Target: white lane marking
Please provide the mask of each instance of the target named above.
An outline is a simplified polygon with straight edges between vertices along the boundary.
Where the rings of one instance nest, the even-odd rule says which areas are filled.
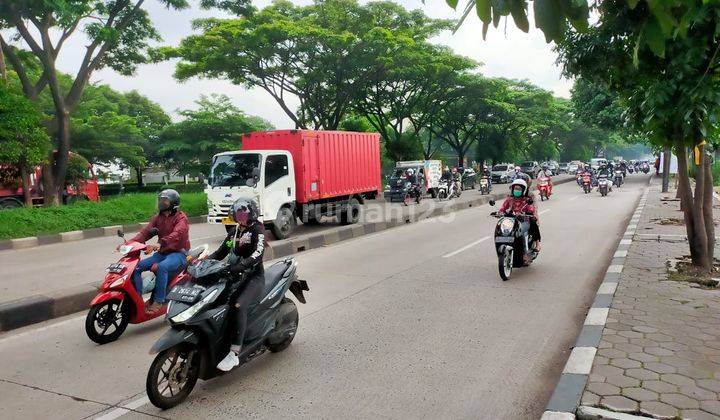
[[[569,201],[573,201],[579,198],[581,196],[577,195],[569,199]]]
[[[538,215],[541,215],[546,213],[550,211],[552,209],[546,209],[541,211],[540,211]]]
[[[590,309],[583,325],[589,325],[604,326],[606,322],[609,312],[609,308],[590,308]]]
[[[592,368],[593,361],[598,348],[594,347],[574,347],[562,373],[579,374],[589,375]]]
[[[216,239],[225,237],[227,235],[215,235],[211,236],[208,236],[196,238],[191,238],[192,241],[200,241],[210,239]]]
[[[83,314],[75,317],[58,322],[47,325],[43,327],[31,329],[30,330],[0,338],[0,344],[4,343],[4,342],[19,338],[33,334],[37,334],[53,328],[56,328],[63,325],[85,318],[87,314]]]
[[[480,243],[492,238],[492,236],[486,236],[469,244],[468,244],[457,250],[444,255],[443,254],[443,258],[448,258],[456,255],[479,244]]]
[[[575,414],[567,412],[545,411],[542,416],[540,420],[575,420]]]
[[[615,293],[617,286],[618,283],[614,282],[605,282],[603,283],[602,283],[597,292],[598,295],[603,294],[607,294],[612,295]]]
[[[607,270],[607,273],[621,273],[623,269],[623,265],[610,265]]]
[[[97,420],[113,420],[118,418],[150,402],[146,394],[141,397],[126,404],[121,407],[115,409],[102,416],[94,418]]]

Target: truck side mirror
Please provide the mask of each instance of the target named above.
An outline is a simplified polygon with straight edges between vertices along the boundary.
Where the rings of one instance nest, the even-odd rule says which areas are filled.
[[[246,180],[246,186],[253,188],[255,187],[256,183],[255,179],[251,178]]]

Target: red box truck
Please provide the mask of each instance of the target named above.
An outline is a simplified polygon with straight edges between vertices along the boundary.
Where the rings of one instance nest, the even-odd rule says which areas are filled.
[[[279,130],[275,131],[250,133],[243,136],[242,150],[222,153],[214,156],[208,185],[205,191],[208,198],[208,223],[232,224],[227,215],[230,205],[240,197],[254,198],[259,206],[262,219],[279,240],[288,237],[296,225],[298,217],[308,224],[317,224],[321,216],[338,216],[342,223],[350,224],[358,222],[360,206],[368,199],[375,199],[381,192],[380,138],[378,134],[334,131]]]

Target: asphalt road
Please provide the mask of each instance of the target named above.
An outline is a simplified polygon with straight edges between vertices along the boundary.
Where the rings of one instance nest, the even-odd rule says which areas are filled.
[[[118,418],[241,418],[539,418],[550,395],[614,247],[648,178],[633,175],[623,187],[604,198],[595,193],[585,196],[574,183],[558,186],[551,201],[539,204],[544,250],[532,267],[516,270],[508,283],[500,281],[491,238],[495,220],[487,216],[491,208],[484,206],[386,231],[297,255],[300,277],[309,281],[308,305],[300,305],[300,326],[294,344],[283,353],[263,355],[244,367],[215,380],[199,383],[187,402],[164,413],[146,403],[143,394],[146,372],[153,358],[146,352],[165,327],[161,320],[130,328],[119,341],[101,347],[91,343],[83,331],[84,313],[0,335],[0,400],[5,418]],[[85,258],[90,264],[107,252],[99,249],[97,254],[88,253]],[[66,275],[71,267],[61,266],[46,275]]]

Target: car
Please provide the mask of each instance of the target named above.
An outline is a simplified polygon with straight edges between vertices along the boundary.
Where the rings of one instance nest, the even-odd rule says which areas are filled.
[[[567,164],[567,171],[565,171],[569,174],[575,174],[578,170],[580,167],[580,162],[578,161],[572,161]]]
[[[607,159],[601,158],[594,158],[590,160],[590,165],[593,170],[598,170],[599,167],[603,165],[607,165],[608,162]]]
[[[569,163],[565,162],[561,162],[558,166],[558,173],[568,173],[568,171]]]
[[[536,177],[540,169],[540,167],[537,161],[525,161],[527,162],[523,162],[520,166],[522,172],[528,175],[531,179]]]
[[[547,166],[552,175],[556,175],[560,173],[559,170],[559,166],[557,162],[555,161],[545,161],[547,162],[542,162],[540,165],[541,168]]]
[[[514,164],[503,163],[501,164],[497,164],[492,167],[491,174],[492,184],[508,183],[513,179],[514,175]]]

